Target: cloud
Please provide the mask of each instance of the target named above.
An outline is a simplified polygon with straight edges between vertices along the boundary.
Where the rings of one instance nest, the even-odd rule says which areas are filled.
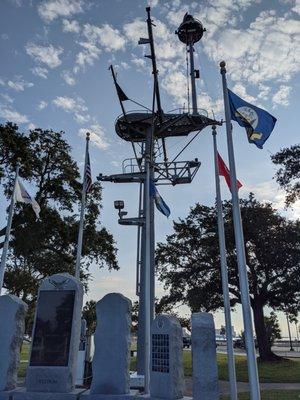
[[[63,71],[61,75],[64,80],[67,84],[71,86],[75,85],[76,81],[71,72],[69,71]]]
[[[273,95],[272,100],[275,105],[289,106],[289,98],[292,88],[292,87],[284,85],[281,85],[278,91]]]
[[[46,108],[48,104],[46,101],[42,100],[42,102],[41,100],[37,107],[37,109],[41,111],[42,110]]]
[[[90,120],[90,116],[87,112],[87,108],[85,104],[84,100],[79,97],[75,99],[67,96],[58,96],[53,100],[53,104],[57,107],[65,111],[66,112],[73,114],[74,119],[79,123],[84,123]]]
[[[240,96],[242,99],[250,103],[254,102],[256,100],[255,97],[252,96],[248,94],[244,85],[240,83],[236,83],[238,84],[235,84],[232,90],[233,90],[233,92]]]
[[[36,125],[32,123],[29,123],[27,127],[28,130],[32,130],[36,129]]]
[[[70,21],[66,19],[64,19],[63,22],[63,31],[66,32],[75,33],[79,33],[81,29],[79,24],[78,21],[74,20]]]
[[[44,2],[38,6],[38,12],[42,19],[46,22],[50,22],[59,17],[69,17],[77,13],[83,12],[83,6],[84,2],[81,0],[49,0]]]
[[[106,150],[109,146],[105,133],[102,127],[98,124],[93,124],[89,129],[87,128],[83,128],[79,129],[79,133],[78,131],[79,136],[86,137],[86,133],[89,132],[90,134],[90,139],[93,144],[97,147],[102,150]]]
[[[40,67],[35,67],[31,69],[31,72],[35,75],[45,79],[49,78],[48,77],[48,70],[46,68]]]
[[[25,80],[21,78],[23,77],[17,76],[15,81],[13,81],[9,80],[7,83],[8,86],[12,89],[16,91],[23,91],[26,89],[24,88],[29,88],[34,86],[34,84],[30,82],[25,81]]]
[[[18,112],[17,111],[7,107],[1,107],[0,105],[0,117],[8,121],[16,123],[27,123],[29,122],[27,116],[25,115],[23,115]]]
[[[12,104],[14,101],[14,99],[10,96],[7,94],[1,93],[1,96],[5,103]]]
[[[49,68],[54,68],[58,67],[61,63],[61,61],[59,57],[63,52],[63,48],[60,47],[56,48],[52,45],[47,46],[43,46],[32,43],[28,43],[25,47],[27,54],[34,59],[35,62],[46,64]]]
[[[76,57],[76,63],[78,67],[74,67],[74,72],[76,73],[78,72],[80,68],[84,69],[86,65],[93,65],[95,60],[99,58],[101,51],[95,44],[88,42],[82,42],[78,43],[83,47],[83,50],[78,53]]]

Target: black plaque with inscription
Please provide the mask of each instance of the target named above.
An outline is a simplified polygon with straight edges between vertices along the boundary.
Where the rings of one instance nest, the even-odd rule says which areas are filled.
[[[75,294],[74,290],[46,290],[40,292],[38,302],[37,314],[30,361],[30,366],[67,366],[68,362],[71,336]]]
[[[152,371],[157,372],[165,373],[169,373],[169,335],[167,334],[152,334]]]

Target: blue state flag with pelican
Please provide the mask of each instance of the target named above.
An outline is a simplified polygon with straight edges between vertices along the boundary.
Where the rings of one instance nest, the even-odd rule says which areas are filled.
[[[155,204],[157,209],[163,214],[168,217],[170,216],[170,209],[161,196],[158,191],[154,183],[154,182],[151,181],[150,184],[150,196],[153,196],[154,198]]]
[[[247,102],[228,89],[229,102],[230,106],[231,116],[231,120],[235,120],[240,126],[245,127],[247,134],[249,143],[254,143],[258,148],[262,149],[265,142],[269,137],[273,130],[277,119],[265,110],[255,106]]]

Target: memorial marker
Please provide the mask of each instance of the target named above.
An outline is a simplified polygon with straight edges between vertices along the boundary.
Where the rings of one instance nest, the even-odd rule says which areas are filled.
[[[184,385],[183,364],[182,351],[183,347],[182,330],[180,323],[174,316],[164,315],[158,315],[152,323],[151,332],[151,338],[152,342],[151,351],[150,389],[151,399],[170,399],[168,400],[182,399],[183,395]]]
[[[22,345],[24,333],[26,312],[28,307],[21,299],[13,295],[4,295],[0,297],[0,327],[1,325],[0,334],[0,399],[9,399],[9,391],[13,390],[17,384],[17,371],[19,366],[21,345]]]
[[[218,376],[216,352],[215,329],[214,322],[212,314],[206,313],[194,313],[192,316],[192,356],[193,378],[193,400],[216,400],[219,398],[218,383]]]

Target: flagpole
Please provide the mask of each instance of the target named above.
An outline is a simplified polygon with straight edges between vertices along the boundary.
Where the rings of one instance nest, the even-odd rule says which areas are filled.
[[[233,341],[231,317],[230,300],[229,290],[228,273],[226,257],[226,251],[225,236],[223,214],[221,195],[219,173],[218,160],[216,132],[216,126],[212,126],[212,130],[214,151],[215,173],[216,197],[218,224],[218,230],[220,253],[221,268],[222,286],[224,302],[224,307],[226,331],[226,340],[228,360],[228,364],[230,388],[231,400],[237,400],[237,391],[236,378],[235,363],[233,347]]]
[[[231,191],[232,195],[233,217],[235,237],[239,278],[241,299],[244,325],[246,346],[248,370],[251,398],[251,400],[261,400],[256,356],[254,341],[252,318],[250,302],[249,287],[246,262],[243,231],[242,226],[237,183],[235,163],[233,143],[232,135],[231,116],[228,93],[226,74],[226,64],[223,60],[220,64],[220,72],[222,76],[223,92],[226,123],[227,143],[230,169]]]
[[[88,150],[89,148],[90,133],[88,131],[86,134],[86,140],[85,159],[84,168],[83,179],[82,194],[81,203],[80,220],[78,237],[77,248],[76,260],[75,277],[80,280],[80,266],[82,250],[83,235],[84,221],[85,206],[86,200],[86,184],[85,173],[87,165]]]
[[[17,161],[16,167],[14,184],[9,211],[8,219],[6,228],[5,237],[1,258],[0,273],[0,296],[2,290],[4,279],[6,260],[9,244],[9,240],[11,229],[13,215],[14,211],[15,199],[15,192],[17,181],[19,174],[20,163]]]

